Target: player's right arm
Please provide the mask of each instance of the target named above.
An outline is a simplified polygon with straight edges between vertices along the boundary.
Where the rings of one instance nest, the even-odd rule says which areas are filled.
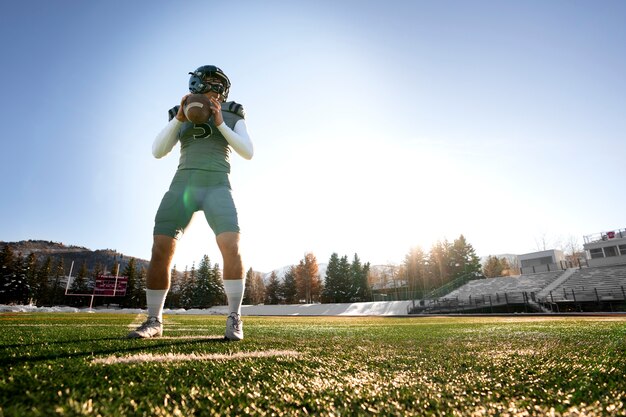
[[[183,106],[183,103],[189,94],[181,99],[181,106],[176,106],[169,111],[170,119],[169,123],[165,127],[156,137],[152,147],[152,153],[155,158],[161,158],[167,155],[173,148],[178,140],[178,133],[181,125],[187,120],[182,110]]]
[[[167,155],[172,149],[178,140],[178,131],[183,122],[174,117],[156,137],[152,146],[152,153],[155,158],[161,158]]]

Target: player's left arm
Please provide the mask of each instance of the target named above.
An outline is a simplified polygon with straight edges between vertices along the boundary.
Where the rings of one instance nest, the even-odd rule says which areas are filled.
[[[221,111],[221,104],[215,99],[211,99],[215,125],[230,145],[239,155],[248,160],[250,160],[254,154],[254,150],[252,142],[247,131],[247,127],[243,117],[235,123],[234,129],[230,129],[224,121]]]
[[[233,130],[228,127],[224,122],[217,126],[218,129],[231,146],[239,155],[248,160],[252,158],[254,151],[252,142],[247,131],[247,128],[244,119],[240,119],[236,123]]]

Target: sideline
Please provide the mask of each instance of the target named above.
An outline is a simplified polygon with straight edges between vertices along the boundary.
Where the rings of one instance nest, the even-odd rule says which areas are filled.
[[[408,314],[409,306],[412,306],[412,301],[371,302],[336,304],[308,304],[286,305],[242,305],[242,316],[330,316],[363,317],[371,316],[380,317],[409,317],[413,318],[426,317],[565,317],[626,317],[626,312],[552,312],[542,313],[538,312],[524,313],[470,313],[464,314],[456,313],[440,314]],[[141,322],[148,310],[136,309],[100,308],[90,309],[61,306],[53,307],[38,307],[31,305],[0,305],[0,316],[15,316],[20,313],[95,313],[136,314],[135,320],[129,327]],[[163,314],[168,316],[177,315],[212,315],[227,316],[227,306],[217,306],[206,309],[164,309]]]

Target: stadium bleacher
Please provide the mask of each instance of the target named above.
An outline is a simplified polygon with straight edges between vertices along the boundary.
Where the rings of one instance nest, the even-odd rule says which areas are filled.
[[[542,294],[542,300],[548,303],[572,301],[573,302],[599,302],[615,300],[622,300],[626,299],[626,265],[615,265],[613,266],[607,266],[587,268],[576,270],[569,278],[553,289],[547,294]]]
[[[613,266],[591,267],[521,275],[509,277],[501,277],[473,280],[442,297],[432,300],[420,300],[419,305],[413,309],[414,313],[458,312],[506,306],[524,306],[525,311],[557,311],[576,310],[581,311],[586,309],[600,311],[608,305],[612,311],[614,303],[621,305],[626,301],[626,264]]]
[[[492,294],[491,295],[507,293],[522,293],[520,292],[534,293],[538,292],[559,277],[565,271],[554,271],[532,274],[527,274],[516,276],[481,279],[472,281],[446,295],[445,298],[457,298],[461,300],[466,300],[480,296]]]

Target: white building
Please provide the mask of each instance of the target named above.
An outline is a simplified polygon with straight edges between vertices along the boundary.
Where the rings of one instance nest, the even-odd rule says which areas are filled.
[[[565,264],[566,260],[564,253],[559,250],[553,249],[551,250],[547,250],[519,255],[518,258],[522,274],[527,274],[552,271],[561,270],[566,268]]]
[[[587,253],[589,260],[588,262],[590,267],[613,265],[626,264],[626,228],[606,231],[584,236],[584,248]]]

